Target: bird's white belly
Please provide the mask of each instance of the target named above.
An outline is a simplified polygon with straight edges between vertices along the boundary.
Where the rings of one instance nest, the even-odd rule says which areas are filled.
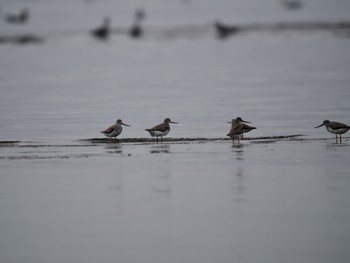
[[[116,131],[115,130],[110,133],[105,133],[105,136],[108,137],[116,137],[117,136],[122,132]]]
[[[335,134],[342,134],[346,133],[349,129],[348,128],[334,129],[333,129],[329,127],[327,127],[328,132]]]
[[[168,134],[169,132],[169,130],[165,130],[167,131],[152,131],[150,132],[151,136],[164,136]]]

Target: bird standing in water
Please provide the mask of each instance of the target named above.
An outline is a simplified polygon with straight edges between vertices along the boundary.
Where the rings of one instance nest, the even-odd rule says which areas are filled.
[[[340,144],[342,141],[342,137],[341,135],[347,132],[350,128],[350,126],[347,125],[342,123],[326,120],[324,120],[322,124],[314,128],[318,128],[322,126],[325,126],[328,132],[332,133],[336,135],[336,144],[338,141],[338,134],[339,136],[339,140]]]
[[[167,135],[169,133],[170,129],[170,123],[177,124],[179,123],[175,122],[174,122],[169,119],[171,118],[166,118],[163,123],[160,124],[155,126],[154,127],[149,129],[144,129],[149,132],[152,137],[156,137],[157,143],[158,141],[158,137],[161,137],[161,141],[162,143],[163,136]]]
[[[247,121],[243,121],[241,117],[237,117],[239,118],[234,119],[233,118],[231,122],[227,122],[230,123],[231,123],[231,128],[234,127],[234,126],[237,122],[237,120],[241,122],[243,129],[243,133],[248,133],[249,132],[254,129],[258,129],[255,127],[250,126],[247,124],[245,123],[251,123]],[[241,135],[241,139],[243,138],[243,134]]]
[[[121,134],[122,130],[122,125],[131,127],[129,126],[131,125],[124,124],[121,119],[118,119],[115,124],[100,132],[105,135],[105,136],[110,138],[110,142],[112,141],[111,137],[115,137],[115,141],[116,139],[116,137]]]
[[[237,140],[239,144],[240,143],[240,139],[242,136],[244,132],[244,128],[243,124],[245,123],[249,123],[251,122],[243,121],[241,117],[237,117],[233,122],[232,120],[232,125],[230,130],[228,134],[226,135],[229,136],[232,140],[234,145],[234,141]],[[250,126],[248,127],[253,128],[255,127],[250,127]]]

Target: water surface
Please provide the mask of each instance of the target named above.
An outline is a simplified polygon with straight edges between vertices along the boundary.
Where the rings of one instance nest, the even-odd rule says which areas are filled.
[[[291,30],[282,32],[264,31],[238,34],[224,41],[216,39],[212,24],[215,19],[241,24],[313,21],[335,22],[348,19],[348,1],[305,1],[305,8],[296,12],[285,10],[275,1],[184,1],[29,1],[2,2],[1,10],[15,11],[28,4],[32,12],[30,23],[22,27],[0,23],[0,35],[33,32],[45,38],[44,43],[24,45],[0,44],[0,141],[18,141],[18,143],[0,143],[0,262],[143,262],[273,262],[348,262],[350,237],[349,226],[349,138],[345,137],[342,144],[336,144],[334,137],[323,128],[313,129],[325,119],[335,120],[350,124],[349,86],[350,48],[348,35],[327,30],[305,31]],[[146,34],[140,41],[115,33],[107,43],[94,40],[87,32],[109,14],[115,26],[125,28],[131,24],[133,11],[139,7],[147,9]],[[141,141],[149,136],[145,129],[162,122],[167,116],[181,124],[171,126],[170,138],[220,138],[213,141],[167,141],[163,144]],[[245,136],[256,138],[232,147],[232,142],[223,140],[230,127],[226,122],[239,115],[258,128]],[[140,142],[107,143],[88,139],[104,137],[99,132],[119,119],[131,125],[123,130],[120,139],[139,138]],[[287,136],[302,133],[298,138],[260,139],[271,136]],[[176,35],[163,34],[170,31]]]

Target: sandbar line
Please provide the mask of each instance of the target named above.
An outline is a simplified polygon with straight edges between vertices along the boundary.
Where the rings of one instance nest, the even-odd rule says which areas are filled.
[[[78,144],[71,143],[67,144],[48,144],[44,142],[31,141],[9,140],[4,140],[0,141],[0,148],[12,147],[27,148],[59,147],[91,147],[95,146],[99,144],[113,144],[117,143],[122,144],[163,144],[158,142],[153,138],[124,138],[113,140],[112,139],[112,143],[109,138],[90,138],[86,139],[78,139],[74,141],[80,143]],[[301,134],[296,134],[292,135],[265,136],[255,137],[244,137],[241,141],[249,141],[256,144],[263,143],[272,143],[280,141],[297,141],[302,142],[325,141],[334,141],[334,138],[326,137],[328,138],[310,138],[305,135]],[[220,142],[227,142],[232,140],[230,138],[222,137],[181,137],[177,138],[170,137],[166,138],[163,138],[163,143],[173,144],[192,143]],[[345,141],[350,139],[350,137],[343,137]]]
[[[11,147],[15,146],[20,147],[48,147],[52,146],[63,147],[91,146],[91,144],[85,144],[81,145],[73,144],[47,144],[34,141],[7,140],[6,140],[2,140],[0,143],[0,147]],[[229,141],[231,139],[227,137],[180,137],[178,138],[170,137],[167,138],[163,138],[163,142],[172,143],[179,143],[202,142]],[[305,135],[299,134],[293,135],[268,136],[256,137],[246,137],[241,140],[245,141],[277,140],[295,140],[300,139]],[[121,139],[112,140],[113,143],[155,143],[157,139],[151,138],[119,138]],[[75,141],[80,142],[86,142],[95,144],[102,143],[110,143],[110,138],[89,138],[87,139],[79,139]]]

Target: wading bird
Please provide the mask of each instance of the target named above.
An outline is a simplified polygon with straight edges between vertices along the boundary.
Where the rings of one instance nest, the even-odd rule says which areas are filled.
[[[244,132],[243,122],[246,123],[250,123],[241,119],[243,118],[240,117],[236,117],[234,124],[232,121],[232,125],[230,130],[228,134],[226,135],[229,136],[232,140],[234,145],[234,141],[237,140],[239,144],[240,143],[240,139]]]
[[[171,118],[166,118],[163,123],[160,124],[155,126],[154,127],[149,129],[144,129],[149,132],[152,137],[156,137],[157,143],[158,141],[158,137],[161,137],[161,141],[162,143],[163,136],[167,135],[169,133],[170,129],[170,123],[177,124],[179,123],[175,122],[174,122],[169,119]]]
[[[110,142],[112,141],[111,137],[115,137],[115,141],[116,139],[116,137],[121,134],[122,130],[122,125],[131,127],[129,126],[131,125],[124,124],[121,119],[118,119],[115,124],[100,132],[105,135],[105,136],[110,138]]]
[[[350,126],[347,125],[342,123],[326,120],[324,120],[322,124],[314,128],[318,128],[322,126],[325,126],[328,132],[332,133],[336,135],[336,144],[338,141],[338,134],[339,136],[339,140],[340,144],[342,141],[342,137],[341,135],[347,132],[350,128]]]
[[[230,123],[231,123],[231,127],[232,129],[237,122],[237,120],[240,121],[243,128],[243,133],[248,133],[249,132],[254,129],[258,129],[255,127],[250,126],[247,124],[245,123],[251,123],[247,121],[243,121],[241,117],[237,117],[239,118],[234,119],[233,118],[231,122],[227,122]],[[241,139],[243,138],[243,134],[241,135]]]

